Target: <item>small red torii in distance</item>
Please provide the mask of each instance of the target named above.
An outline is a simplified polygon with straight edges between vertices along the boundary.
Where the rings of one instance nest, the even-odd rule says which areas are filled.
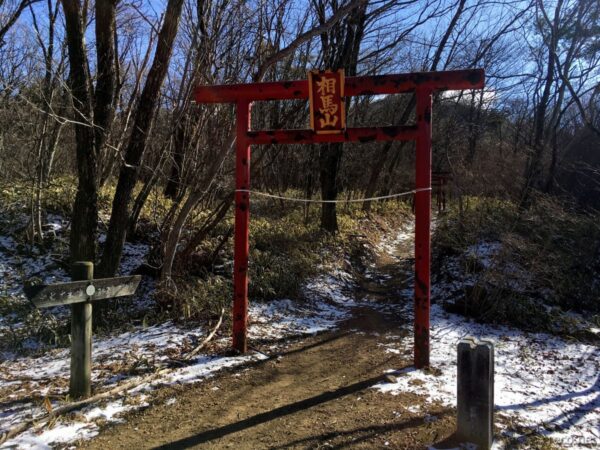
[[[390,75],[350,77],[345,78],[344,97],[416,92],[416,125],[348,128],[337,134],[318,134],[311,130],[252,130],[250,118],[251,102],[310,98],[308,80],[208,86],[198,86],[195,91],[195,102],[200,103],[236,103],[236,182],[235,205],[233,334],[233,348],[241,353],[247,352],[249,223],[250,155],[251,145],[282,144],[301,144],[339,142],[360,142],[402,140],[416,140],[415,219],[415,278],[414,319],[414,363],[417,368],[429,367],[430,265],[431,177],[431,139],[432,93],[436,91],[484,88],[484,71],[480,69],[434,72],[426,72]]]

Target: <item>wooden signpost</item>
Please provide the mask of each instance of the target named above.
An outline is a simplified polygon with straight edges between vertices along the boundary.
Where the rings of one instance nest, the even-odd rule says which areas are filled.
[[[140,275],[93,280],[93,274],[94,266],[92,262],[76,262],[72,268],[72,276],[73,282],[62,283],[51,285],[42,285],[26,287],[24,292],[37,308],[51,307],[70,304],[72,309],[71,326],[71,353],[70,376],[70,397],[74,399],[89,397],[91,393],[91,361],[92,339],[92,302],[101,300],[133,295],[142,279]]]

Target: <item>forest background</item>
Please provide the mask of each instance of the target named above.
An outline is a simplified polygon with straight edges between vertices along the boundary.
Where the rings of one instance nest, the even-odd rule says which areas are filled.
[[[51,253],[54,263],[67,270],[71,261],[95,260],[97,277],[118,274],[126,242],[143,242],[147,251],[130,271],[147,275],[160,313],[189,317],[210,316],[230,301],[233,178],[234,107],[229,105],[199,106],[192,101],[194,86],[303,79],[311,69],[345,69],[346,76],[476,68],[487,71],[484,90],[445,93],[434,97],[433,171],[450,174],[447,209],[437,216],[434,246],[436,276],[444,276],[445,258],[463,253],[465,271],[486,274],[454,300],[461,311],[489,320],[547,327],[537,313],[549,306],[564,311],[590,311],[597,321],[600,304],[600,228],[600,4],[595,0],[252,0],[85,1],[73,0],[0,0],[0,163],[2,232],[19,240],[22,254]],[[410,217],[410,201],[347,203],[309,206],[254,197],[251,296],[258,299],[295,297],[328,245],[347,245],[365,219],[393,221]],[[411,143],[364,143],[253,148],[252,181],[254,190],[297,198],[353,200],[408,191],[414,187],[414,149]],[[349,126],[407,124],[414,120],[413,95],[355,97],[347,104]],[[307,102],[280,101],[255,104],[252,116],[254,129],[307,128]],[[489,240],[501,247],[502,270],[474,265],[468,257],[469,247]],[[515,290],[510,265],[518,262],[532,280],[527,289]],[[67,235],[56,236],[51,223],[57,216],[66,222]],[[109,325],[110,307],[97,314],[99,324]]]

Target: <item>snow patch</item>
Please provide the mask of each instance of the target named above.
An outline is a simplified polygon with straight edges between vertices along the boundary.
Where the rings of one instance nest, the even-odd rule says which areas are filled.
[[[4,443],[0,448],[4,449],[43,450],[50,449],[59,444],[64,444],[82,439],[90,439],[94,437],[98,434],[98,428],[93,424],[88,424],[80,422],[68,423],[60,423],[40,434],[36,434],[32,432],[26,432],[15,438]]]
[[[415,226],[414,221],[407,224],[405,228],[401,230],[395,235],[391,237],[387,236],[376,245],[376,249],[380,252],[384,253],[398,260],[402,259],[405,255],[398,255],[398,247],[414,242],[414,236]]]

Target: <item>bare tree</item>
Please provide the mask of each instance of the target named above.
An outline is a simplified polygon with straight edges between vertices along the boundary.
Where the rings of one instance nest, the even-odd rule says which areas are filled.
[[[27,8],[36,3],[42,0],[0,0],[0,48],[4,43],[4,37],[10,29],[17,21],[21,15]]]
[[[541,0],[537,0],[536,5],[537,30],[541,38],[539,65],[545,76],[538,80],[538,92],[534,116],[533,136],[531,145],[532,151],[525,171],[525,183],[520,204],[524,209],[530,205],[532,190],[552,190],[557,170],[559,155],[559,146],[558,137],[566,108],[572,103],[577,108],[584,123],[593,131],[597,131],[588,116],[593,110],[589,104],[587,109],[580,100],[589,92],[590,101],[594,101],[594,92],[600,90],[597,77],[598,50],[595,45],[589,46],[590,38],[594,36],[598,21],[599,9],[597,2],[585,0],[573,3],[565,0],[556,0],[552,15],[547,12],[546,4]],[[550,163],[546,162],[550,149]],[[576,82],[578,89],[573,88]]]
[[[95,255],[97,220],[98,214],[97,169],[98,151],[94,143],[93,116],[93,101],[91,79],[85,42],[85,28],[83,7],[78,0],[66,0],[62,2],[65,16],[67,41],[68,45],[70,68],[69,82],[73,103],[73,119],[75,123],[76,149],[78,180],[78,186],[73,209],[70,242],[70,251],[72,260],[95,260]]]
[[[105,276],[114,275],[118,268],[129,222],[131,197],[138,176],[140,163],[146,149],[148,136],[152,126],[158,102],[159,93],[168,69],[169,61],[171,56],[183,5],[183,0],[169,0],[166,10],[162,27],[158,37],[156,52],[136,109],[135,117],[132,126],[132,130],[124,156],[124,162],[121,168],[113,203],[106,243],[98,271]]]
[[[41,88],[41,129],[35,144],[35,151],[37,164],[35,182],[35,188],[33,192],[30,235],[32,241],[37,239],[41,241],[43,237],[42,224],[42,202],[43,192],[49,180],[60,135],[66,122],[63,118],[65,107],[64,98],[66,94],[62,81],[66,58],[64,44],[57,40],[56,33],[56,24],[60,8],[60,3],[50,0],[46,2],[48,21],[47,39],[45,39],[38,23],[37,15],[30,6],[32,22],[36,33],[36,38],[42,51],[44,66],[44,75]],[[59,60],[55,62],[55,48],[58,44]],[[54,106],[58,104],[58,111],[54,111]],[[58,95],[58,101],[54,101]]]
[[[464,11],[466,0],[459,0],[456,5],[456,8],[448,25],[438,44],[430,64],[427,64],[429,70],[433,71],[437,70],[446,49],[447,44],[454,31],[456,26]],[[372,198],[376,191],[377,182],[380,177],[385,164],[393,147],[393,143],[389,142],[384,145],[372,168],[368,184],[366,188],[365,197]],[[407,104],[403,105],[403,109],[400,115],[399,124],[406,124],[413,113],[414,108],[416,104],[416,98],[412,95]],[[371,201],[365,201],[363,207],[364,211],[369,211],[371,206]],[[405,144],[401,143],[399,149],[396,149],[396,155],[400,154]],[[419,22],[423,23],[421,16]],[[431,13],[430,18],[435,17]],[[400,160],[396,156],[395,161]],[[390,165],[393,169],[395,164]]]
[[[196,185],[174,217],[165,241],[165,255],[161,275],[162,281],[169,281],[172,276],[172,270],[178,243],[184,226],[194,208],[202,199],[206,197],[226,159],[230,154],[234,140],[233,131],[221,142],[217,158],[212,161],[206,171],[204,176]],[[262,81],[269,69],[292,54],[303,45],[308,43],[315,37],[329,30],[356,8],[363,4],[364,0],[354,0],[330,15],[327,19],[316,25],[310,26],[308,30],[301,30],[291,42],[282,48],[274,49],[270,54],[262,55],[263,59],[256,62],[258,66],[251,77],[252,81]],[[253,65],[249,66],[254,69]]]
[[[322,48],[322,62],[323,68],[336,70],[343,69],[348,76],[356,75],[361,44],[364,36],[367,17],[368,3],[364,3],[354,10],[343,20],[330,29],[320,35]],[[338,193],[338,174],[343,154],[343,144],[330,144],[321,148],[319,156],[321,195],[324,200],[336,200]],[[331,233],[337,232],[338,228],[337,219],[336,203],[322,203],[321,227]],[[319,0],[313,2],[319,22],[324,24],[327,5],[335,12],[337,8],[337,2],[327,2]]]

